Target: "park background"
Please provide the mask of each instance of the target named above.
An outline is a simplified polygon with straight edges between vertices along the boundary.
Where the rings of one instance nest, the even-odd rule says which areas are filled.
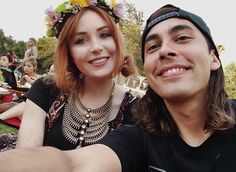
[[[218,46],[226,78],[226,86],[231,98],[236,98],[236,49],[234,43],[234,33],[236,29],[236,23],[233,18],[234,14],[234,7],[233,0],[221,1],[207,0],[209,1],[201,0],[141,0],[126,0],[126,18],[121,22],[120,27],[125,36],[125,39],[127,43],[127,51],[133,54],[140,73],[138,74],[143,75],[142,68],[142,63],[140,57],[140,37],[142,33],[144,22],[152,12],[153,12],[158,8],[168,3],[174,4],[199,15],[204,19],[210,28],[215,42]],[[1,2],[0,19],[0,54],[6,53],[9,49],[14,50],[19,58],[23,58],[26,47],[26,43],[29,37],[35,37],[38,41],[37,45],[39,52],[38,65],[38,71],[40,74],[44,73],[52,62],[56,40],[45,36],[46,31],[46,27],[44,24],[44,20],[45,16],[44,11],[51,6],[54,8],[64,0],[46,0],[40,1],[24,0],[18,1],[14,1],[5,1]]]

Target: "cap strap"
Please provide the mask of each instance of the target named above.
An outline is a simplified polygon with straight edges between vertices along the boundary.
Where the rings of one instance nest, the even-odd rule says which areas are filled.
[[[174,11],[176,12],[171,12],[163,14],[164,15],[159,16],[150,22],[147,26],[147,28],[149,28],[158,23],[164,20],[175,16],[179,16],[180,15],[179,12],[178,12]]]

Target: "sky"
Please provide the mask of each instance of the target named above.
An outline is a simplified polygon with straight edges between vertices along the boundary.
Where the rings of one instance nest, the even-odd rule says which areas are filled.
[[[236,26],[235,15],[234,13],[235,9],[234,0],[221,1],[209,0],[142,0],[126,0],[126,2],[134,4],[134,5],[139,11],[143,11],[144,15],[144,20],[146,20],[152,12],[164,5],[169,3],[180,7],[186,10],[197,14],[202,17],[207,24],[211,30],[212,35],[214,40],[217,45],[221,44],[224,46],[225,50],[220,56],[223,65],[224,67],[232,62],[236,62],[236,44],[234,43],[236,36],[235,37]],[[46,28],[44,24],[44,20],[45,16],[44,11],[51,6],[54,8],[60,3],[64,0],[17,0],[11,1],[7,0],[1,2],[0,17],[0,28],[3,29],[5,36],[11,36],[17,41],[24,40],[22,41],[27,41],[29,37],[33,37],[38,38],[45,36]]]

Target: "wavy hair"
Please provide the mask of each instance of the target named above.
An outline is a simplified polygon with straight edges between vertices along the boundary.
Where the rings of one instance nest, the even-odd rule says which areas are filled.
[[[78,77],[81,73],[74,63],[70,52],[71,40],[77,28],[79,21],[81,17],[87,10],[91,10],[95,12],[105,20],[110,28],[112,33],[113,38],[115,42],[117,52],[116,53],[116,64],[115,68],[113,72],[113,77],[120,73],[125,65],[124,60],[125,56],[123,50],[123,38],[121,33],[118,27],[109,14],[103,10],[97,7],[93,6],[88,6],[90,7],[83,8],[76,14],[69,17],[66,22],[61,31],[58,40],[58,42],[55,54],[55,80],[57,85],[61,90],[65,92],[78,91],[82,88],[83,80]]]
[[[28,39],[27,45],[27,49],[31,48],[32,47],[36,46],[37,42],[35,38],[31,37]],[[29,44],[30,40],[33,44],[31,45]]]
[[[207,99],[206,104],[206,109],[207,115],[204,127],[204,130],[225,131],[231,129],[235,126],[235,115],[231,106],[227,93],[225,89],[225,82],[223,69],[221,65],[217,70],[211,72],[208,85]],[[138,123],[148,130],[151,134],[156,135],[166,136],[171,134],[178,129],[163,100],[158,94],[153,91],[151,87],[148,87],[146,94],[143,98],[138,101],[133,105],[132,112],[137,119]],[[173,7],[168,9],[164,9],[165,11],[156,11],[151,17],[151,21],[157,16],[168,11],[173,11]],[[204,35],[208,45],[209,51],[216,51],[215,47],[211,41]],[[218,59],[219,59],[217,51],[215,53]]]

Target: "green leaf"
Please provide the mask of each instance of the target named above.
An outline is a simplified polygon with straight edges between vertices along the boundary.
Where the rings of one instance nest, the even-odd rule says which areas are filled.
[[[57,8],[55,10],[56,13],[59,14],[62,12],[65,12],[66,10],[66,2],[63,3],[57,6]]]

